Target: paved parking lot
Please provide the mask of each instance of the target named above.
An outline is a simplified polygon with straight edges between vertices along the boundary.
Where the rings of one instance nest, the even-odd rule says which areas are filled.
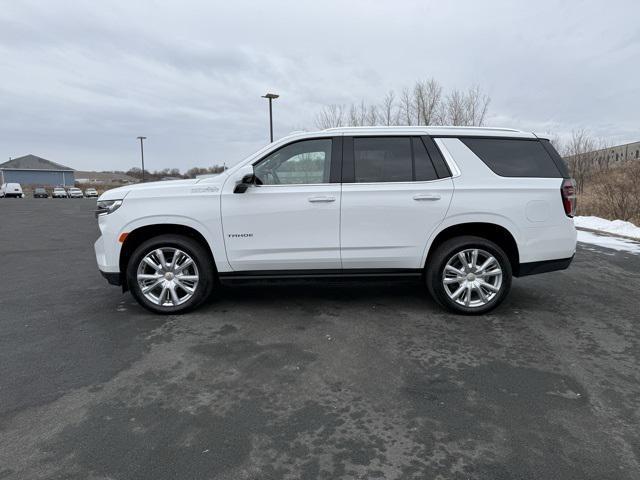
[[[273,285],[226,288],[204,308],[187,316],[161,317],[149,314],[98,275],[91,247],[98,234],[91,200],[23,200],[0,200],[0,479],[76,478],[81,479],[449,478],[526,479],[640,479],[640,256],[581,246],[570,270],[515,281],[511,296],[497,312],[481,318],[458,317],[442,312],[418,284],[361,283]]]

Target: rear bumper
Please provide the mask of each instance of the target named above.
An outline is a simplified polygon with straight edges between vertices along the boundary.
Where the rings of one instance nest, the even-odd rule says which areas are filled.
[[[122,285],[122,281],[121,274],[118,272],[107,272],[100,270],[101,275],[106,279],[109,284],[117,286],[121,286]]]
[[[513,274],[517,277],[519,277],[549,272],[563,270],[569,267],[574,257],[573,254],[571,257],[562,259],[547,260],[543,261],[524,263],[520,263],[519,266],[518,271]]]

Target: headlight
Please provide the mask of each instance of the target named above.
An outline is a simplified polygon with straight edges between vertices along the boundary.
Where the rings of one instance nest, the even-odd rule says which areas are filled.
[[[95,214],[96,218],[100,216],[112,213],[119,208],[122,204],[122,200],[105,200],[97,202],[97,209],[95,210]]]

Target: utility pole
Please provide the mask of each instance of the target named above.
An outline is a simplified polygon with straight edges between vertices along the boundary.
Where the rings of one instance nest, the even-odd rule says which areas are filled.
[[[263,94],[262,98],[267,98],[269,101],[269,113],[270,135],[270,141],[272,144],[273,140],[273,127],[272,106],[272,101],[275,99],[279,98],[279,95],[271,93],[268,93],[264,95]]]
[[[142,174],[142,183],[146,182],[145,181],[145,174],[144,157],[143,140],[144,140],[148,137],[143,136],[139,136],[137,137],[140,141],[141,154]]]

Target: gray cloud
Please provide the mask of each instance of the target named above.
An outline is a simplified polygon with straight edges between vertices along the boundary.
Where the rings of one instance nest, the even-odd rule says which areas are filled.
[[[313,128],[314,115],[324,103],[376,102],[390,89],[398,90],[421,78],[435,77],[447,88],[464,88],[476,83],[491,95],[490,123],[565,135],[574,128],[585,128],[614,142],[638,140],[640,30],[636,25],[640,7],[635,1],[603,2],[573,1],[514,2],[354,1],[305,2],[301,1],[243,2],[71,1],[41,2],[28,0],[19,2],[5,1],[0,9],[0,155],[11,156],[34,153],[80,169],[126,169],[138,163],[137,134],[149,136],[146,149],[149,168],[180,167],[236,161],[263,145],[267,138],[266,102],[259,96],[271,89],[283,96],[275,102],[276,135],[280,136],[301,128]]]

